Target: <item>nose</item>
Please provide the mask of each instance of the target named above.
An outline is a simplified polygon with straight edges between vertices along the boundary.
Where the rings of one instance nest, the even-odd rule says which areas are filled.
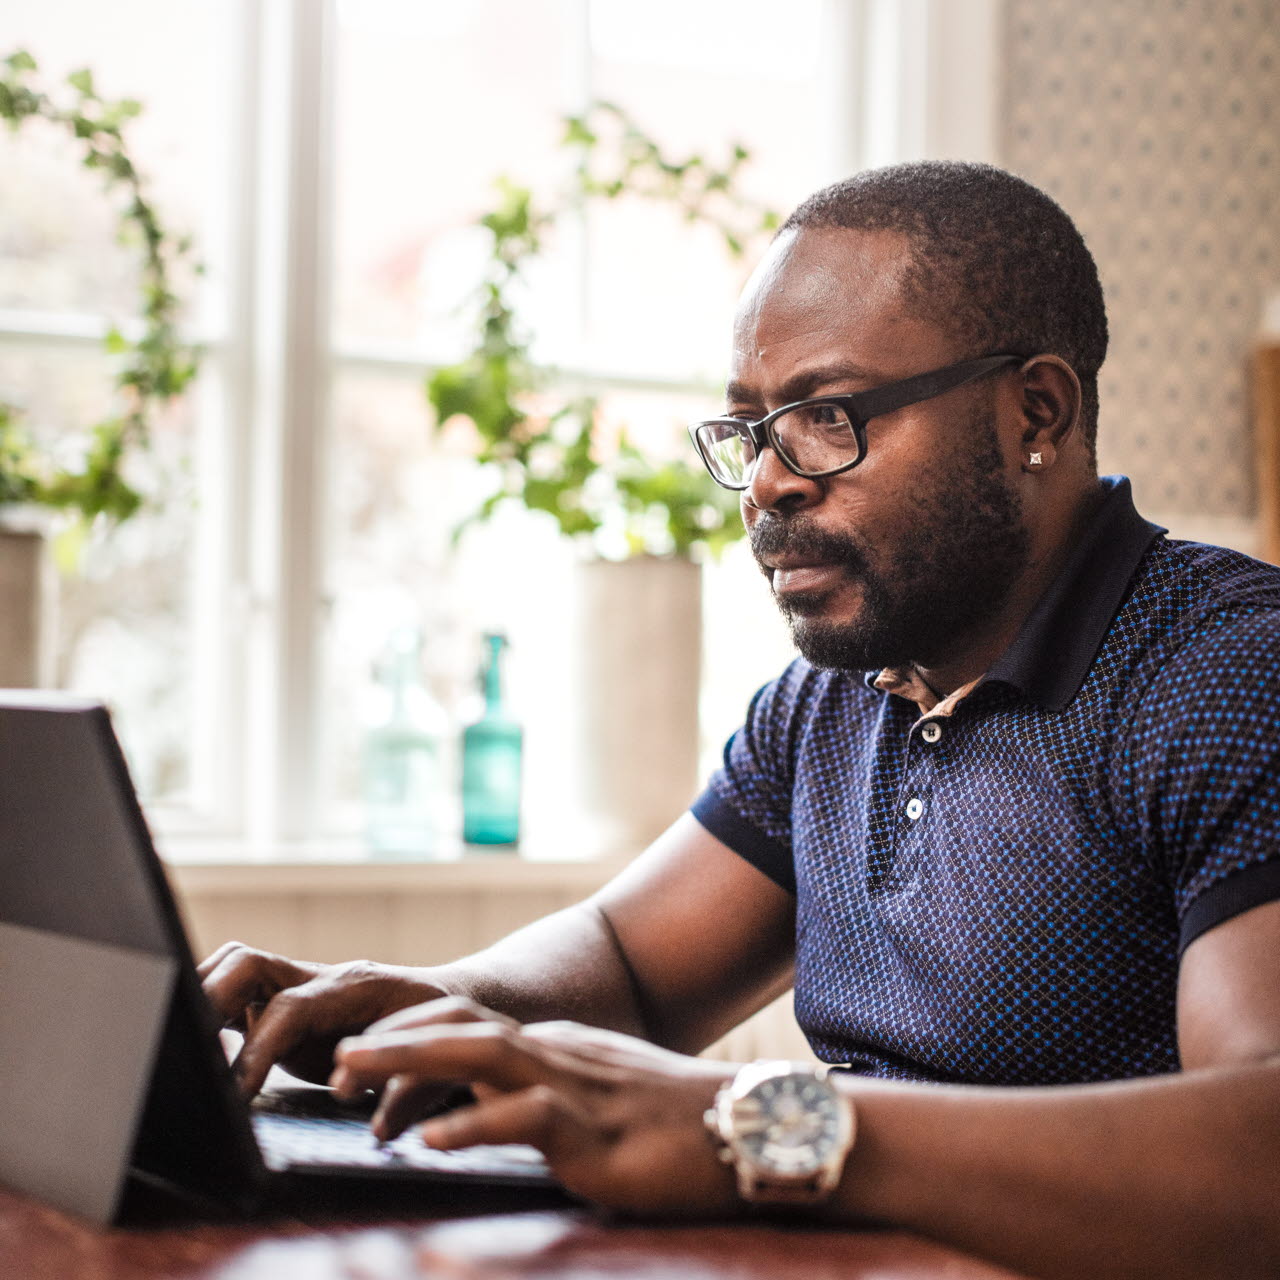
[[[747,489],[743,491],[743,503],[748,507],[769,511],[796,510],[813,504],[821,500],[823,480],[798,476],[783,464],[772,446],[765,446],[757,457]]]

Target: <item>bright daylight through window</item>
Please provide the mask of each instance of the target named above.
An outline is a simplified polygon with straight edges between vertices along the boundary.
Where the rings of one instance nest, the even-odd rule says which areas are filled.
[[[596,98],[617,104],[670,155],[724,158],[739,141],[751,154],[739,178],[744,200],[783,211],[833,172],[832,142],[811,127],[831,53],[820,46],[832,5],[806,0],[804,21],[768,23],[765,2],[627,5],[612,0],[316,3],[18,0],[6,10],[5,51],[29,50],[47,84],[90,66],[102,96],[136,98],[144,108],[128,137],[168,225],[192,235],[203,275],[189,281],[184,333],[204,351],[197,386],[163,416],[143,474],[147,509],[115,531],[94,533],[61,581],[56,683],[109,698],[147,805],[171,841],[183,833],[246,841],[265,852],[292,838],[359,844],[362,746],[375,664],[398,627],[422,632],[425,679],[456,729],[469,713],[485,630],[510,637],[508,683],[526,735],[525,822],[530,847],[552,847],[580,798],[574,626],[576,563],[620,548],[607,529],[591,546],[561,538],[549,517],[512,506],[452,543],[452,530],[493,487],[456,430],[435,436],[423,383],[432,370],[463,357],[476,333],[467,309],[485,270],[486,236],[475,224],[503,174],[549,205],[568,188],[575,157],[562,143],[563,119]],[[692,458],[683,424],[719,411],[733,302],[750,262],[727,254],[714,231],[653,200],[593,200],[560,220],[514,295],[535,362],[558,368],[556,395],[597,395],[601,432],[626,432],[656,458]],[[19,406],[30,429],[54,442],[102,413],[113,373],[100,335],[137,314],[136,258],[115,242],[116,212],[68,138],[35,123],[0,141],[9,182],[0,224],[0,399]],[[740,543],[704,578],[703,767],[788,651],[785,633]]]

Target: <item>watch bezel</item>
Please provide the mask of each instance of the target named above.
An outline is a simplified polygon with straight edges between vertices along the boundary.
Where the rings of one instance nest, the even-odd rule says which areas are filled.
[[[855,1136],[856,1123],[851,1100],[843,1096],[827,1079],[830,1067],[783,1061],[763,1061],[746,1065],[717,1094],[713,1108],[706,1115],[708,1126],[723,1144],[720,1158],[736,1167],[740,1192],[746,1200],[773,1200],[814,1201],[829,1193],[838,1181]],[[829,1149],[823,1154],[810,1144],[808,1160],[788,1167],[748,1147],[739,1131],[734,1107],[767,1083],[787,1078],[802,1079],[808,1085],[818,1085],[835,1114],[836,1133]]]

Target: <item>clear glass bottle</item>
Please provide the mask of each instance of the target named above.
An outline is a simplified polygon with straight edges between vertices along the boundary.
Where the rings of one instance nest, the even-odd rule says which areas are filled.
[[[482,717],[464,729],[462,751],[463,838],[467,843],[486,845],[515,845],[519,840],[522,761],[522,727],[509,717],[503,701],[501,655],[508,642],[501,633],[486,634],[487,652],[479,674],[485,702]]]
[[[446,716],[427,688],[422,677],[423,638],[417,628],[405,627],[393,632],[375,669],[377,705],[365,736],[363,770],[366,838],[370,849],[379,855],[428,859],[440,856],[439,830],[446,801],[442,748],[446,727]]]

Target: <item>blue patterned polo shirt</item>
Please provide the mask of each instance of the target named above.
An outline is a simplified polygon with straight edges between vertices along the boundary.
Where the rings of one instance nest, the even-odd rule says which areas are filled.
[[[927,712],[865,679],[796,662],[757,694],[693,812],[705,828],[796,895],[796,1017],[819,1057],[880,1077],[953,1082],[1043,1084],[1115,1079],[1178,1070],[1174,1000],[1180,952],[1202,932],[1250,907],[1280,896],[1280,570],[1226,549],[1168,539],[1134,511],[1127,480],[1110,477],[1095,515],[1057,580],[1030,615],[1014,644],[970,691]]]

